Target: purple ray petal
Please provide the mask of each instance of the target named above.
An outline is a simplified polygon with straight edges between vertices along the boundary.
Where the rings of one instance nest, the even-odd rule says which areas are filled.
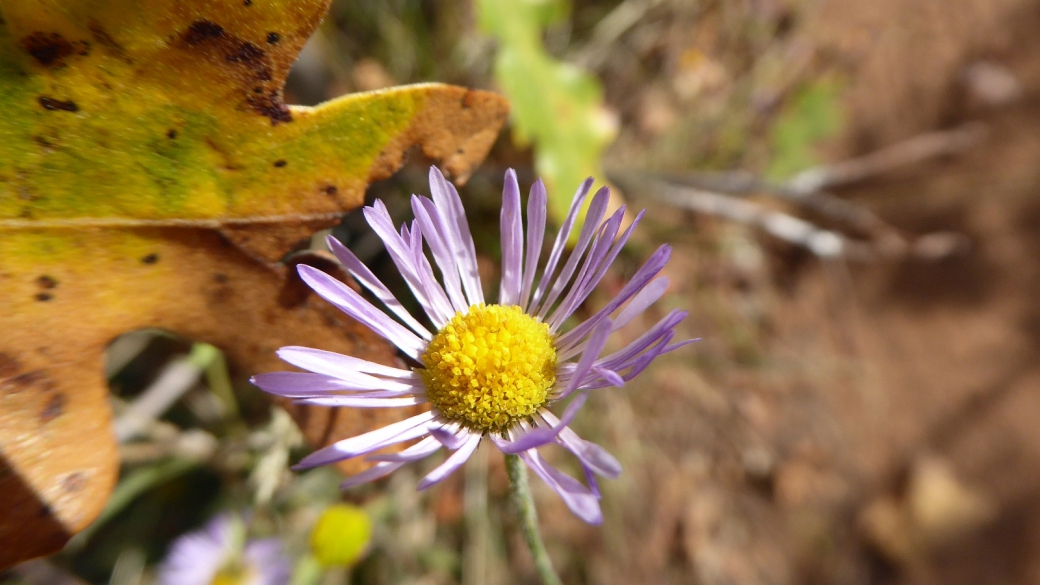
[[[609,318],[597,325],[590,335],[582,354],[574,370],[571,374],[572,378],[557,399],[563,399],[578,388],[578,383],[592,368],[606,344],[608,338],[611,332],[612,322]]]
[[[529,468],[559,494],[570,510],[587,523],[597,525],[602,524],[603,518],[598,499],[592,492],[576,480],[554,468],[543,461],[536,451],[529,451],[519,455],[529,467]]]
[[[664,335],[647,348],[640,354],[625,360],[623,363],[618,364],[617,371],[623,371],[622,378],[626,381],[630,381],[640,374],[649,364],[673,346],[668,344],[675,335],[674,331],[666,331]],[[605,381],[592,377],[587,376],[579,386],[582,390],[591,390],[604,387],[608,385]],[[684,344],[674,344],[680,346]]]
[[[417,387],[387,380],[374,379],[377,383],[356,383],[339,378],[322,374],[299,372],[271,372],[253,376],[250,381],[264,391],[281,396],[290,397],[321,396],[329,393],[380,390],[386,390],[401,393],[414,391]]]
[[[384,246],[398,270],[416,297],[421,302],[428,299],[419,299],[418,295],[423,292],[418,280],[416,270],[407,243],[411,234],[406,225],[402,225],[400,234],[395,230],[392,219],[383,201],[376,199],[372,206],[366,207],[362,210],[368,224],[382,241]]]
[[[347,477],[340,485],[340,489],[343,490],[384,477],[403,466],[406,462],[381,462],[366,470],[357,474]]]
[[[670,279],[666,276],[661,276],[653,280],[649,283],[633,297],[631,301],[623,308],[614,320],[614,325],[615,331],[623,327],[661,298],[667,290],[670,284]]]
[[[400,407],[409,406],[426,403],[427,399],[423,396],[389,397],[372,397],[365,395],[354,395],[352,396],[329,396],[301,398],[293,402],[298,403],[330,407],[378,408]]]
[[[418,490],[422,491],[438,483],[446,478],[467,461],[480,443],[481,436],[476,434],[471,434],[461,446],[439,466],[426,475],[418,484]]]
[[[547,194],[543,182],[539,178],[530,189],[527,209],[527,246],[520,302],[520,306],[527,312],[544,237],[547,211]]]
[[[456,312],[465,310],[469,305],[463,296],[460,279],[459,268],[448,244],[438,228],[440,221],[437,210],[432,201],[413,195],[411,202],[412,209],[422,234],[429,245],[435,261],[441,274],[446,292]]]
[[[255,575],[251,585],[287,585],[290,581],[292,570],[292,561],[286,556],[282,542],[276,538],[253,540],[246,543],[244,554],[250,569],[249,573]]]
[[[326,239],[327,244],[334,255],[353,276],[357,281],[379,299],[381,303],[421,337],[428,340],[432,338],[432,334],[410,314],[382,282],[347,248],[334,237],[330,235]]]
[[[620,475],[622,468],[618,460],[600,446],[580,438],[571,428],[565,428],[557,439],[559,443],[578,458],[583,465],[603,476],[613,479]],[[555,424],[559,422],[554,417],[545,416],[548,423]]]
[[[189,533],[175,540],[158,570],[158,583],[162,585],[205,585],[211,582],[223,563],[228,547],[228,535],[231,520],[228,515],[220,515],[213,519],[201,530]]]
[[[447,425],[430,426],[431,435],[445,447],[451,450],[457,450],[471,437],[472,433],[456,424]]]
[[[522,283],[523,232],[522,225],[520,194],[516,174],[513,169],[508,169],[505,176],[500,217],[501,250],[502,254],[502,273],[499,300],[499,304],[506,306],[518,305]]]
[[[529,314],[539,306],[543,295],[551,283],[558,262],[563,252],[581,207],[594,181],[593,177],[589,177],[578,187],[571,204],[568,214],[559,231],[545,267],[528,309]]]
[[[299,346],[285,346],[276,351],[277,355],[285,361],[295,366],[315,372],[335,376],[342,372],[360,372],[398,379],[417,380],[418,376],[411,370],[391,367],[350,356],[329,351]]]
[[[662,353],[667,353],[688,345],[698,342],[702,340],[701,338],[693,338],[671,344],[664,348]]]
[[[424,253],[421,230],[416,219],[413,227],[409,249],[416,267],[419,280],[424,290],[429,295],[434,312],[430,317],[438,322],[447,323],[456,312],[452,304],[441,285],[437,280],[430,264]],[[443,327],[442,323],[437,327]]]
[[[426,424],[435,418],[435,413],[429,411],[363,434],[337,442],[313,453],[306,457],[297,464],[293,469],[300,469],[323,465],[367,454],[387,446],[422,436],[428,433]]]
[[[461,200],[453,185],[447,181],[436,167],[431,167],[429,175],[432,199],[447,221],[444,233],[455,236],[460,271],[470,306],[485,303],[479,276],[474,244]]]
[[[321,370],[314,373],[339,381],[339,386],[333,390],[359,391],[376,390],[382,390],[402,392],[411,392],[417,387],[421,387],[422,381],[417,377],[405,380],[380,378],[360,372],[340,369],[320,368]],[[264,383],[272,387],[272,392],[277,392],[279,388],[293,390],[288,384],[297,383],[307,383],[307,378],[301,378],[298,372],[273,373],[274,374],[284,374],[266,379],[268,374],[257,375],[265,377],[258,379],[260,387],[266,389]],[[316,387],[324,383],[320,378],[313,378],[311,383]]]
[[[409,330],[380,311],[343,283],[321,271],[308,265],[301,264],[296,267],[302,279],[320,296],[395,345],[408,355],[418,360],[427,343]]]
[[[629,299],[636,294],[664,268],[670,256],[671,248],[667,245],[661,245],[637,271],[632,278],[612,300],[602,309],[594,315],[567,333],[557,339],[557,348],[564,352],[572,346],[577,343],[595,327]]]
[[[539,426],[526,431],[513,441],[498,440],[494,442],[502,452],[508,454],[516,454],[554,442],[561,431],[571,422],[588,398],[588,392],[583,391],[578,393],[568,405],[558,423],[552,426]]]
[[[598,228],[609,202],[609,188],[603,186],[594,196],[586,213],[586,217],[573,250],[559,275],[555,280],[548,294],[541,302],[536,315],[540,318],[544,318],[560,294],[570,282],[573,274],[587,247]]]
[[[654,325],[640,336],[621,349],[597,361],[596,365],[617,371],[623,369],[623,364],[644,351],[649,347],[657,343],[666,335],[670,333],[674,334],[674,328],[687,316],[687,312],[677,309],[673,309]]]
[[[646,210],[642,210],[636,217],[628,228],[613,244],[606,254],[597,259],[597,268],[574,287],[578,292],[569,301],[565,301],[566,307],[561,307],[560,314],[553,321],[553,332],[557,330],[589,296],[605,275],[607,271],[613,263],[644,215]]]
[[[418,396],[419,397],[425,397],[426,393],[426,388],[420,385],[406,391],[390,390],[368,390],[352,392],[338,392],[319,395],[314,395],[310,394],[296,397],[290,396],[290,398],[297,398],[297,401],[309,401],[314,398],[318,400],[331,397],[374,398],[398,398]]]
[[[447,321],[443,312],[438,309],[440,299],[436,298],[436,294],[445,295],[439,286],[434,289],[427,289],[420,278],[419,271],[410,243],[412,238],[419,235],[408,230],[403,225],[401,235],[396,231],[386,207],[380,200],[376,200],[372,206],[362,209],[367,221],[375,233],[381,238],[388,253],[415,297],[437,328],[442,327]],[[442,301],[447,304],[446,296]]]
[[[622,223],[626,207],[623,205],[601,226],[571,288],[557,307],[550,315],[547,320],[550,325],[550,329],[554,334],[559,327],[576,309],[587,296],[602,277],[613,258],[608,259],[609,253],[615,250],[619,251],[623,242],[613,242]]]
[[[417,443],[397,453],[379,454],[368,455],[365,460],[380,462],[410,462],[422,459],[441,449],[442,447],[441,443],[431,436],[423,439]]]
[[[583,464],[582,465],[583,474],[586,480],[590,493],[599,500],[602,496],[598,486],[598,482],[595,473],[587,466]]]
[[[602,377],[604,381],[613,386],[620,387],[624,385],[624,380],[617,372],[604,368],[593,365],[592,372]]]

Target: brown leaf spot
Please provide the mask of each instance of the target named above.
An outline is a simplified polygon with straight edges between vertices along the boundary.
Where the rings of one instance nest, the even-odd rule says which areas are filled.
[[[42,423],[47,423],[61,415],[64,410],[66,400],[64,394],[56,393],[49,398],[40,415],[40,419]]]
[[[42,392],[49,392],[55,390],[55,384],[42,370],[33,370],[17,375],[11,375],[4,377],[0,377],[0,392],[7,394],[13,394],[22,392],[31,389],[35,389]],[[16,361],[14,363],[15,367],[20,367]],[[17,373],[18,369],[11,373]]]
[[[176,139],[178,135],[178,133],[176,129],[169,129],[166,134],[167,138],[172,139]]]
[[[267,43],[272,44],[277,44],[280,39],[280,35],[276,32],[269,32],[266,37]]]
[[[0,384],[6,379],[15,376],[22,368],[21,363],[16,358],[5,353],[0,353]]]
[[[45,110],[56,111],[78,112],[79,108],[77,104],[71,100],[60,100],[47,96],[41,96],[37,99],[39,103]]]
[[[92,37],[96,43],[109,50],[126,63],[132,63],[132,59],[127,56],[124,47],[115,40],[98,22],[92,21],[88,27]]]
[[[61,482],[62,488],[65,492],[71,493],[80,491],[86,484],[87,480],[86,474],[82,472],[74,472],[67,475]]]
[[[145,264],[156,264],[159,260],[159,255],[156,253],[151,253],[141,258],[141,262]]]
[[[45,302],[49,301],[53,299],[53,295],[49,293],[42,292],[35,295],[35,299],[40,302]]]
[[[277,168],[281,168],[286,166],[288,162],[283,159],[279,159],[279,160],[274,161],[273,166]]]
[[[197,20],[191,24],[186,32],[184,33],[183,38],[188,45],[197,45],[208,39],[219,38],[224,36],[224,28],[218,24],[207,20]]]
[[[291,112],[284,102],[280,88],[265,89],[262,85],[273,80],[273,66],[267,53],[257,45],[229,33],[220,24],[207,20],[197,20],[180,36],[188,48],[223,57],[223,61],[231,66],[245,70],[245,76],[240,72],[236,73],[235,78],[244,78],[243,90],[251,91],[257,95],[247,95],[244,101],[256,112],[270,119],[273,126],[283,122],[292,122]],[[258,81],[261,87],[256,91]]]
[[[64,64],[62,60],[75,52],[73,45],[61,35],[57,33],[46,33],[37,31],[26,36],[21,39],[21,46],[41,65],[48,67],[53,66],[57,67]]]
[[[40,275],[36,280],[37,284],[42,288],[47,289],[53,289],[58,285],[58,281],[52,277],[48,275]]]
[[[272,125],[276,125],[280,122],[292,122],[293,118],[288,107],[284,102],[280,91],[272,91],[267,95],[258,97],[253,96],[248,99],[249,104],[259,113],[270,118]]]
[[[329,185],[324,188],[324,192],[328,195],[335,195],[338,191],[337,187],[333,185]]]
[[[236,50],[230,53],[225,57],[228,62],[235,63],[244,63],[253,67],[259,66],[264,67],[262,61],[265,56],[265,52],[256,45],[250,42],[242,42]],[[266,74],[270,75],[269,70]],[[269,80],[269,77],[263,80]]]
[[[209,303],[212,305],[226,305],[233,304],[237,298],[235,289],[229,285],[226,279],[222,281],[215,279],[216,287],[210,287],[209,294]]]

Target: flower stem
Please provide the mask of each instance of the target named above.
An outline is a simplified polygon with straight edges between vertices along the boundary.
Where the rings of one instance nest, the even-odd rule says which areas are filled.
[[[529,487],[526,467],[518,455],[505,454],[506,467],[511,487],[511,495],[520,517],[521,523],[521,528],[525,541],[533,556],[537,570],[542,580],[545,585],[563,585],[555,571],[539,532],[536,511]]]

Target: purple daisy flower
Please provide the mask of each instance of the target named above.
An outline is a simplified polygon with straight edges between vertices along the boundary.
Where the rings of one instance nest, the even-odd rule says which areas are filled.
[[[284,554],[281,542],[276,538],[245,541],[245,527],[232,516],[226,514],[215,517],[201,530],[184,535],[176,540],[159,568],[157,581],[161,585],[287,585],[291,574],[291,562]]]
[[[317,349],[284,346],[277,354],[284,360],[309,372],[273,372],[254,376],[253,383],[268,392],[309,404],[350,407],[392,407],[430,404],[430,411],[317,450],[296,467],[307,468],[363,456],[377,464],[343,481],[343,489],[382,477],[406,464],[426,457],[445,447],[453,453],[418,483],[421,490],[437,484],[461,466],[484,439],[492,441],[505,454],[516,454],[587,523],[602,522],[596,475],[615,478],[621,471],[618,461],[601,447],[584,440],[568,427],[593,389],[622,385],[640,373],[658,356],[690,342],[672,343],[676,326],[687,314],[675,309],[624,349],[601,357],[608,335],[630,322],[664,294],[668,278],[658,275],[669,259],[670,247],[661,245],[610,303],[565,333],[561,328],[599,283],[644,214],[640,213],[620,237],[624,206],[604,221],[610,191],[604,186],[592,198],[572,252],[564,259],[564,252],[593,181],[588,178],[578,190],[544,267],[538,268],[545,233],[547,194],[540,180],[532,186],[528,202],[526,239],[522,222],[520,192],[515,173],[507,170],[501,214],[502,277],[497,304],[487,304],[478,275],[475,249],[459,194],[435,167],[430,169],[431,198],[412,196],[415,220],[397,231],[382,201],[364,209],[367,221],[383,241],[394,263],[435,328],[433,332],[413,317],[363,263],[334,237],[327,242],[343,266],[386,307],[396,320],[338,280],[310,266],[299,265],[300,276],[319,295],[388,340],[423,367],[403,370]],[[584,469],[587,486],[547,464],[536,449],[554,442],[575,455]],[[387,446],[422,439],[396,454],[373,454]],[[560,417],[550,412],[550,405],[570,399]],[[433,263],[424,251],[424,243],[431,249]]]

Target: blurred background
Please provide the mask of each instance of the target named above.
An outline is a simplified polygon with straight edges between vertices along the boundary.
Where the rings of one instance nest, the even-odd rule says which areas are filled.
[[[496,278],[499,201],[504,170],[517,168],[523,191],[538,175],[546,178],[555,207],[566,206],[577,182],[592,173],[614,185],[618,199],[648,216],[589,307],[601,305],[660,242],[675,247],[668,273],[674,286],[647,322],[678,306],[691,312],[681,332],[702,342],[661,359],[627,388],[596,394],[575,424],[579,433],[613,452],[626,468],[620,479],[604,483],[604,526],[586,526],[546,487],[533,480],[546,542],[565,583],[825,584],[1040,583],[1040,249],[1040,3],[1033,0],[570,0],[337,0],[290,75],[287,101],[310,105],[348,93],[432,80],[504,92],[513,103],[513,118],[486,162],[463,189],[487,280]],[[319,578],[321,583],[522,584],[538,582],[506,498],[507,482],[499,453],[482,449],[469,465],[439,487],[417,494],[415,484],[435,460],[407,467],[381,482],[340,494],[333,468],[290,474],[285,466],[308,452],[293,422],[225,365],[217,349],[151,331],[120,337],[108,351],[115,412],[161,382],[180,388],[146,441],[123,445],[123,476],[106,514],[56,557],[22,565],[1,578],[4,583],[149,583],[172,542],[223,511],[245,512],[254,533],[281,539],[292,558],[307,556],[316,520],[341,499],[366,512],[372,532],[350,527],[364,553]],[[417,153],[396,177],[371,186],[401,221],[408,219],[407,195],[426,192],[426,162]],[[356,212],[334,231],[388,281],[392,266]],[[619,346],[648,325],[636,323],[611,342]],[[575,473],[574,463],[552,452],[552,461]]]

